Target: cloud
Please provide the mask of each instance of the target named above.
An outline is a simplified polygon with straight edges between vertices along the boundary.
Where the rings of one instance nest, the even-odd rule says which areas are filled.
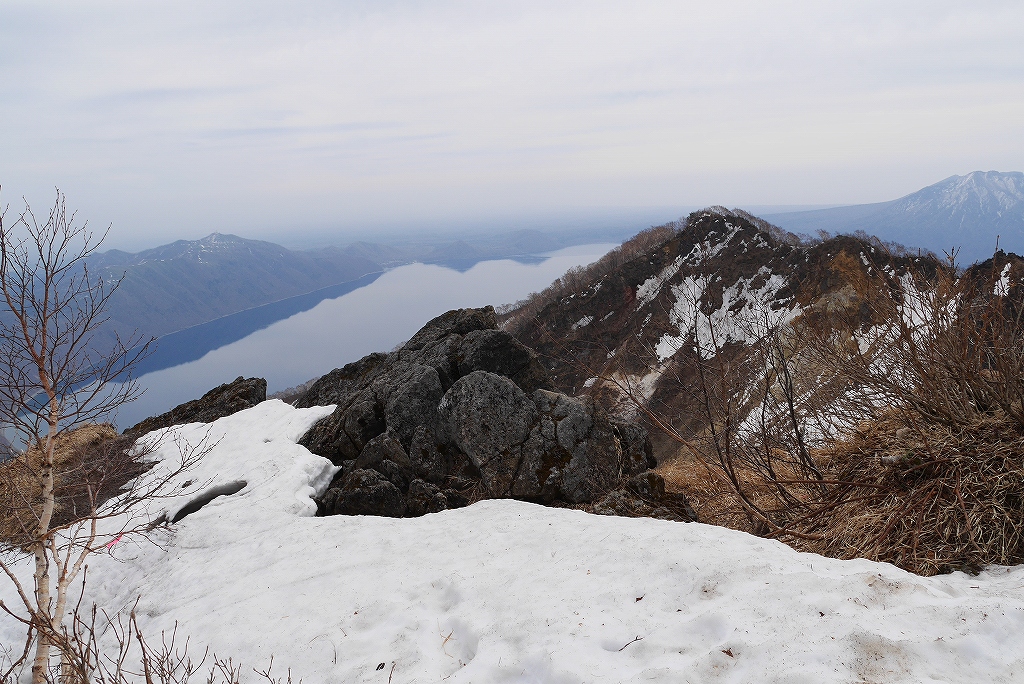
[[[34,195],[60,184],[90,215],[152,237],[313,223],[353,228],[363,224],[596,204],[813,203],[877,201],[899,196],[954,173],[1019,165],[1024,148],[1024,51],[1024,7],[1018,2],[701,2],[661,1],[437,2],[155,2],[5,3],[0,31],[0,180],[7,190]]]

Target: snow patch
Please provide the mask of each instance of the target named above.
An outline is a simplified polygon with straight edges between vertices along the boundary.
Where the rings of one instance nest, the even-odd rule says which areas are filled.
[[[571,324],[571,329],[575,330],[586,326],[593,322],[594,318],[593,316],[588,315],[582,317],[578,322]]]
[[[703,303],[710,281],[706,276],[689,277],[672,287],[675,300],[669,315],[670,322],[679,334],[665,333],[654,348],[661,362],[668,359],[691,340],[695,341],[699,352],[705,358],[710,358],[716,349],[729,342],[753,343],[760,339],[767,331],[794,318],[799,310],[795,303],[780,302],[778,295],[787,282],[787,277],[772,272],[764,265],[752,279],[741,278],[723,291],[722,306],[708,314],[703,310]],[[750,284],[756,279],[764,279],[763,285],[755,288]]]
[[[226,497],[181,520],[160,545],[124,542],[92,558],[84,604],[94,601],[109,609],[132,604],[138,595],[137,620],[147,636],[176,628],[199,653],[205,648],[250,667],[264,667],[273,654],[275,665],[308,682],[506,682],[759,681],[1012,682],[1024,668],[1024,568],[993,567],[974,577],[959,573],[923,579],[881,562],[835,560],[797,552],[780,543],[709,525],[599,516],[511,500],[493,500],[418,518],[312,517],[312,495],[325,487],[336,468],[295,443],[301,434],[333,408],[296,409],[275,400],[212,423],[172,427],[173,434],[195,441],[209,435],[212,448],[190,478],[220,484],[248,481],[244,493]],[[21,644],[25,635],[20,624],[0,612],[0,644]],[[172,444],[159,447],[159,469],[176,459]],[[17,605],[9,582],[0,582],[0,599]],[[14,570],[27,578],[32,561],[26,557]]]
[[[993,294],[996,296],[1004,297],[1009,294],[1010,286],[1010,280],[1009,276],[1011,268],[1011,263],[1006,263],[1001,273],[999,281],[995,285]]]
[[[641,309],[655,299],[660,292],[663,284],[678,273],[683,263],[683,257],[679,256],[670,264],[662,269],[660,273],[647,279],[637,288],[636,295],[636,306],[637,310]]]

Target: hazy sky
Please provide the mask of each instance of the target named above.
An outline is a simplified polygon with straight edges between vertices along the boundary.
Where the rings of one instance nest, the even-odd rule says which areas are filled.
[[[892,199],[954,174],[979,170],[1024,170],[1024,1],[748,1],[432,1],[54,2],[0,0],[0,178],[4,203],[46,205],[57,185],[93,225],[113,224],[112,244],[134,248],[217,230],[258,237],[316,229],[359,230],[440,225],[444,222],[591,211],[603,207],[860,203]]]

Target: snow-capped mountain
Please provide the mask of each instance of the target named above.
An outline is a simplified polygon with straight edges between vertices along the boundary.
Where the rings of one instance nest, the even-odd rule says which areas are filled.
[[[966,264],[993,256],[998,236],[1000,249],[1024,254],[1024,172],[975,171],[964,176],[953,176],[901,198],[888,202],[766,216],[768,220],[788,230],[812,234],[821,229],[834,233],[848,233],[859,230],[912,247],[922,247],[941,255],[955,247],[960,247],[959,261]]]

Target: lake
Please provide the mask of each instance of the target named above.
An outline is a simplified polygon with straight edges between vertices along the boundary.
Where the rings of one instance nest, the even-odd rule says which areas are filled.
[[[389,351],[409,338],[429,320],[451,309],[511,303],[545,287],[572,267],[592,263],[614,247],[614,243],[575,246],[541,255],[534,259],[482,261],[465,270],[417,263],[402,266],[324,291],[303,295],[212,321],[159,339],[157,349],[142,371],[153,369],[138,378],[146,393],[141,398],[121,408],[115,422],[122,429],[201,395],[214,387],[240,376],[267,378],[269,393],[292,387],[376,351]],[[314,304],[315,297],[329,297]]]

